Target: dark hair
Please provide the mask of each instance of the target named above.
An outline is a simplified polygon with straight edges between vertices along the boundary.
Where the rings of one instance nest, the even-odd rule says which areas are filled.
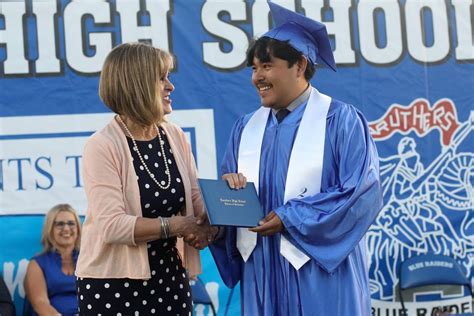
[[[305,58],[302,53],[298,51],[289,44],[288,41],[281,41],[266,37],[262,37],[252,41],[249,46],[246,53],[247,66],[252,66],[254,57],[258,58],[262,62],[269,62],[272,56],[281,59],[288,61],[288,66],[291,67],[302,58]],[[308,81],[312,78],[315,72],[315,67],[313,63],[308,60],[307,66],[304,75],[305,79]]]

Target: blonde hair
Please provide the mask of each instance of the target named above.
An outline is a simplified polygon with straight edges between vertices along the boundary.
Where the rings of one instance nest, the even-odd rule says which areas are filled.
[[[127,117],[137,124],[143,126],[149,126],[163,121],[163,108],[161,98],[161,93],[158,85],[163,76],[173,67],[173,57],[167,52],[144,43],[125,43],[115,47],[107,56],[100,76],[99,91],[99,95],[101,99],[113,112]]]
[[[76,221],[77,238],[75,244],[75,250],[79,251],[80,246],[81,232],[81,225],[79,217],[76,211],[71,205],[67,204],[59,204],[54,206],[50,209],[46,215],[41,238],[41,242],[43,246],[43,252],[48,252],[55,248],[54,243],[53,234],[54,222],[59,212],[68,212],[74,215],[75,223]]]

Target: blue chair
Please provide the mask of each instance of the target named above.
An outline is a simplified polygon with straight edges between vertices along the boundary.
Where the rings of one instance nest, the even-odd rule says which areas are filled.
[[[402,294],[404,290],[416,288],[431,285],[460,285],[468,289],[471,296],[472,296],[472,290],[471,285],[468,279],[462,271],[458,263],[452,258],[447,256],[430,254],[426,254],[424,255],[416,256],[408,259],[401,263],[399,274],[399,296],[403,311],[405,311],[405,302]]]
[[[195,279],[197,280],[191,280],[190,285],[191,283],[191,289],[193,301],[194,304],[201,304],[210,306],[211,309],[213,313],[213,315],[217,315],[216,312],[214,305],[206,289],[204,284],[200,278],[199,277]]]

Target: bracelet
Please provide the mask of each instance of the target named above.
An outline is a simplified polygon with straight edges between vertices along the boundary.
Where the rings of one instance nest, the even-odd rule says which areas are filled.
[[[168,239],[169,235],[169,221],[160,216],[159,218],[160,220],[160,239]]]

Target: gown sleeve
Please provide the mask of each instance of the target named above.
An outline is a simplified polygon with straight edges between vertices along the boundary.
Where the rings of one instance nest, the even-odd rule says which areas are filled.
[[[221,276],[224,282],[228,287],[233,288],[238,283],[241,278],[241,261],[242,259],[236,247],[236,229],[232,227],[226,227],[224,236],[219,240],[212,243],[209,247]],[[244,124],[244,117],[241,117],[234,125],[221,166],[221,175],[228,173],[237,173],[237,161],[240,139]]]
[[[323,166],[323,177],[332,177],[334,185],[322,189],[320,193],[300,199],[293,199],[274,210],[282,221],[285,228],[283,233],[290,241],[301,249],[327,272],[332,273],[356,247],[376,217],[382,206],[382,193],[379,174],[379,162],[375,145],[369,133],[367,123],[362,115],[352,106],[346,105],[332,117],[328,119],[326,135],[325,155],[331,155],[335,158],[334,167]]]

